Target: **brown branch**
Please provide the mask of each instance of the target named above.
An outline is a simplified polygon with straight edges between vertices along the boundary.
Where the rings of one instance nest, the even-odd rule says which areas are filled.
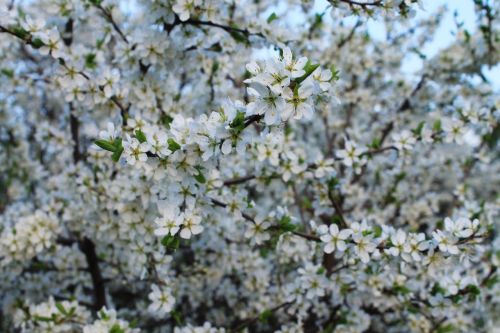
[[[256,316],[248,319],[243,320],[240,324],[231,329],[230,332],[238,332],[247,327],[258,321],[260,318],[260,314]],[[294,302],[286,302],[267,310],[273,313],[292,304]]]
[[[368,150],[362,153],[360,156],[362,156],[376,154],[384,152],[388,150],[393,150],[398,151],[398,148],[397,148],[393,146],[386,146],[380,148]]]
[[[246,36],[257,36],[262,38],[266,38],[265,37],[262,33],[254,33],[248,30],[249,29],[244,29],[220,24],[209,21],[204,21],[193,19],[189,19],[180,23],[182,24],[186,24],[198,26],[209,26],[214,27],[225,30],[226,32],[231,33],[238,33],[242,34]]]
[[[344,228],[348,227],[347,226],[347,224],[343,214],[343,211],[341,205],[335,199],[331,190],[328,190],[328,197],[336,213],[339,217],[341,221],[341,226]]]
[[[316,236],[296,231],[291,231],[291,233],[295,235],[312,241],[319,242],[320,242],[320,238]],[[210,198],[211,202],[216,206],[223,207],[221,208],[225,208],[229,205],[216,199]],[[256,223],[254,218],[249,215],[245,213],[242,213],[242,217],[246,220],[253,223],[254,224]]]
[[[486,286],[487,283],[492,279],[495,274],[498,268],[493,266],[488,274],[481,282],[480,286],[482,287]]]
[[[75,164],[79,162],[82,158],[82,155],[80,151],[79,144],[79,121],[77,117],[74,114],[71,105],[70,107],[70,125],[72,138],[74,142],[73,151],[73,160]]]
[[[128,111],[130,107],[130,104],[126,107],[120,102],[116,96],[113,96],[109,99],[120,109],[124,126],[126,123],[126,119],[128,116]],[[33,40],[31,35],[28,36],[28,38],[23,38],[17,34],[13,31],[0,25],[0,32],[8,33],[20,39],[27,44],[34,46]],[[59,58],[59,64],[65,68],[65,69],[70,70],[62,58]],[[89,76],[83,71],[79,71],[78,74],[88,80],[91,80]],[[98,87],[102,91],[105,89],[101,86]]]
[[[363,7],[368,6],[381,6],[383,5],[383,1],[381,0],[370,2],[361,2],[353,0],[338,0],[338,1],[349,4],[350,5],[354,5]],[[331,0],[330,2],[332,2]]]
[[[0,26],[0,32],[6,33],[16,37],[20,39],[27,44],[33,46],[35,46],[31,35],[26,36],[28,37],[23,37],[23,36],[17,33],[12,30],[1,25]]]
[[[125,43],[129,43],[125,35],[121,30],[113,18],[112,13],[107,9],[103,7],[99,4],[94,4],[94,6],[99,9],[108,22],[109,22]]]
[[[360,19],[358,19],[358,20],[351,30],[349,34],[344,38],[343,37],[337,45],[337,49],[339,49],[341,48],[348,42],[352,39],[358,27],[360,27],[362,23]]]
[[[245,119],[244,128],[246,128],[251,125],[251,124],[255,122],[258,122],[265,116],[261,115],[251,115]]]
[[[424,74],[410,94],[403,100],[399,106],[395,111],[395,113],[400,113],[405,111],[411,108],[411,99],[421,90],[424,85],[424,84],[427,79],[427,74]],[[386,125],[382,131],[382,134],[380,140],[380,144],[382,144],[386,139],[391,131],[393,130],[394,126],[394,120],[392,120]]]
[[[96,253],[94,244],[89,238],[85,237],[78,242],[79,248],[85,256],[88,265],[88,269],[91,276],[93,285],[94,301],[94,305],[93,307],[95,311],[99,311],[102,307],[106,306],[106,295],[105,291],[104,282],[99,265],[99,260]]]
[[[247,182],[247,181],[255,179],[257,177],[254,175],[247,175],[249,176],[245,176],[231,179],[224,181],[224,186],[229,186],[241,184]]]
[[[321,242],[321,239],[318,237],[314,235],[304,233],[297,231],[292,231],[291,233],[295,235],[311,241],[317,242]]]
[[[211,201],[215,206],[219,206],[220,207],[225,208],[229,205],[227,204],[222,202],[216,199],[213,199],[212,197]],[[247,220],[253,223],[254,224],[256,223],[254,219],[254,218],[247,214],[242,212],[242,217]]]
[[[247,37],[253,36],[257,36],[265,39],[266,38],[263,34],[259,32],[255,33],[250,31],[247,29],[243,29],[227,25],[225,25],[209,21],[204,21],[191,18],[185,21],[181,21],[177,15],[175,15],[174,22],[170,23],[165,23],[163,26],[168,35],[176,26],[181,25],[204,26],[215,27],[226,31],[231,34],[238,33],[246,36]]]

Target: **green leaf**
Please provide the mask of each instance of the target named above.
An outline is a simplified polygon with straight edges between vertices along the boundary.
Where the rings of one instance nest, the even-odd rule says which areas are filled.
[[[32,38],[31,45],[34,47],[32,48],[38,49],[45,45],[42,41],[42,40],[38,38],[34,38],[33,40]]]
[[[312,203],[309,198],[308,198],[304,196],[301,201],[302,201],[302,206],[306,209],[312,209],[313,207]]]
[[[55,305],[58,310],[64,315],[68,315],[68,313],[64,307],[60,302],[56,302]]]
[[[206,179],[202,172],[198,169],[198,172],[200,172],[196,175],[194,177],[196,181],[203,184],[206,183]]]
[[[332,74],[331,82],[332,81],[338,81],[340,77],[340,71],[338,70],[334,64],[332,66],[331,64],[330,70]]]
[[[268,24],[277,19],[279,17],[276,15],[277,14],[273,12],[267,19],[267,22]]]
[[[402,181],[404,179],[405,179],[407,174],[404,172],[400,172],[402,173],[398,173],[395,178],[395,182],[398,183]]]
[[[173,117],[172,117],[167,114],[162,114],[160,120],[164,126],[168,129],[170,128],[170,124],[172,123],[173,119]]]
[[[471,299],[475,300],[481,293],[481,291],[478,286],[472,284],[468,284],[465,289],[468,294],[470,295]]]
[[[76,312],[76,307],[71,307],[70,310],[69,310],[67,315],[68,317],[72,317]]]
[[[183,325],[183,322],[182,313],[181,313],[177,310],[173,310],[171,313],[171,315],[172,317],[179,326]]]
[[[267,258],[269,256],[270,250],[269,248],[263,247],[259,249],[260,256],[263,258]]]
[[[10,69],[9,69],[4,68],[0,70],[0,73],[12,79],[14,76],[14,71]]]
[[[116,323],[116,324],[113,325],[109,331],[109,333],[125,333],[125,331],[120,325]]]
[[[218,61],[215,60],[212,65],[212,75],[217,72],[217,69],[218,71],[220,65]]]
[[[124,149],[122,145],[122,139],[120,138],[116,138],[113,143],[115,150],[112,156],[112,160],[115,162],[118,162]]]
[[[182,148],[181,147],[174,139],[170,138],[167,140],[169,147],[169,151],[170,149],[173,153],[174,152],[178,150]]]
[[[84,56],[85,62],[85,67],[92,69],[95,69],[97,66],[96,58],[96,54],[94,53],[89,53]]]
[[[440,121],[439,119],[435,121],[433,127],[433,131],[436,132],[440,132],[441,130],[441,119]]]
[[[230,122],[230,127],[234,129],[238,132],[242,131],[244,129],[245,119],[245,114],[242,112],[238,111],[235,117],[231,123]]]
[[[446,292],[447,291],[438,284],[440,283],[436,283],[433,287],[431,291],[431,295],[435,296],[437,294],[445,294]]]
[[[110,318],[104,310],[100,310],[102,311],[99,311],[99,315],[102,320],[106,321],[110,319]]]
[[[103,38],[99,39],[97,39],[96,42],[96,47],[97,49],[101,49],[105,41],[105,39]]]
[[[170,250],[175,250],[179,248],[180,242],[179,238],[175,236],[173,236],[169,234],[170,235],[167,235],[161,240],[161,244]]]
[[[464,35],[466,43],[469,43],[470,41],[471,36],[469,32],[467,31],[469,30],[464,29]]]
[[[219,53],[223,51],[223,49],[220,43],[216,43],[212,45],[206,50],[208,51],[217,52]]]
[[[98,146],[103,149],[111,152],[115,152],[116,150],[116,146],[111,142],[107,140],[99,139],[97,140],[95,140],[94,143]]]
[[[379,138],[374,138],[372,141],[372,142],[368,147],[372,149],[377,149],[381,147],[381,139]]]
[[[419,313],[419,311],[418,307],[415,306],[411,304],[410,303],[407,307],[407,310],[411,313],[415,314]]]
[[[456,331],[455,327],[451,324],[446,324],[448,325],[442,325],[437,328],[436,333],[445,333],[454,332]]]
[[[267,323],[272,316],[273,312],[271,310],[267,309],[268,310],[265,310],[261,313],[259,315],[259,321],[263,323]]]
[[[130,320],[129,326],[130,328],[134,328],[137,327],[137,326],[139,322],[137,318],[134,318],[131,322]]]
[[[331,223],[335,224],[339,226],[342,224],[342,219],[340,215],[334,214],[336,215],[333,215],[331,219]]]
[[[418,137],[421,136],[422,131],[425,124],[425,121],[421,121],[415,129],[412,129],[413,134]]]
[[[363,230],[362,233],[363,236],[367,236],[373,234],[373,231],[371,230]]]
[[[35,315],[34,317],[35,321],[45,322],[49,322],[53,321],[53,318],[49,317]]]
[[[490,278],[484,283],[485,287],[487,287],[489,289],[491,288],[500,281],[500,280],[498,275],[495,275]]]
[[[406,295],[412,292],[411,291],[411,290],[405,286],[401,285],[394,285],[392,290],[398,294]]]
[[[147,139],[144,133],[139,129],[135,131],[135,136],[141,144],[142,143],[143,143],[147,141]]]
[[[20,26],[14,26],[16,27],[12,27],[11,30],[17,37],[24,40],[28,38],[30,35],[28,31],[24,29]]]
[[[295,82],[298,84],[302,82],[310,76],[319,66],[319,64],[312,64],[308,59],[308,61],[304,67],[305,74],[302,76],[296,79],[295,79],[294,83]]]
[[[328,185],[328,189],[331,191],[333,191],[340,182],[338,181],[340,180],[334,177],[333,177],[331,178],[330,178],[327,184]]]
[[[249,42],[249,41],[246,35],[238,31],[234,30],[229,30],[231,31],[228,31],[232,38],[238,43],[247,44],[248,46]],[[233,24],[233,25],[230,26],[235,29],[239,29],[239,27]]]
[[[291,232],[295,230],[296,229],[296,225],[294,225],[291,221],[291,217],[286,215],[280,219],[279,224],[280,231],[285,232]]]
[[[113,153],[112,158],[112,159],[114,162],[118,162],[124,149],[123,147],[120,147]]]
[[[314,17],[314,21],[311,26],[310,30],[312,31],[318,28],[322,25],[323,17],[326,12],[324,12],[320,14],[318,13],[316,13]]]

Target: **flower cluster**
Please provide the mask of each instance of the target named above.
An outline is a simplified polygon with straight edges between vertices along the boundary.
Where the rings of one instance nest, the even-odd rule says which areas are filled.
[[[298,119],[311,119],[314,111],[314,97],[320,94],[328,92],[333,75],[332,70],[323,70],[317,65],[312,65],[305,56],[298,59],[294,58],[290,49],[287,47],[282,50],[282,56],[276,57],[269,60],[263,65],[253,62],[245,66],[252,76],[244,81],[249,85],[248,94],[255,99],[247,105],[247,115],[263,115],[266,125],[274,125],[291,118]]]
[[[457,255],[461,253],[458,244],[465,239],[484,236],[487,232],[487,226],[480,227],[478,219],[472,221],[464,217],[460,217],[455,222],[448,217],[444,219],[445,230],[432,231],[432,239],[427,239],[424,233],[407,233],[400,229],[395,229],[384,225],[372,227],[365,222],[361,223],[353,222],[350,227],[340,230],[337,224],[320,225],[317,230],[324,245],[324,252],[328,254],[336,251],[347,254],[354,253],[364,263],[369,263],[370,257],[379,258],[385,254],[387,258],[400,256],[404,260],[408,262],[419,262],[426,258],[427,254],[433,255],[438,250],[446,255]]]
[[[29,332],[33,331],[46,332],[77,332],[81,331],[81,325],[89,321],[90,317],[90,312],[84,307],[79,305],[77,301],[63,301],[57,302],[51,297],[47,302],[36,304],[31,304],[24,309],[24,311],[19,310],[18,317],[19,315],[19,321],[22,321],[23,330]]]
[[[19,1],[0,0],[0,237],[0,331],[112,333],[315,332],[492,332],[499,324],[499,203],[500,164],[498,159],[500,100],[486,70],[500,63],[497,10],[491,3],[474,1],[478,27],[462,26],[459,13],[450,45],[427,55],[432,38],[449,13],[443,8],[432,14],[418,15],[420,0],[369,0],[294,1],[150,0]],[[387,35],[374,37],[367,18],[384,25]],[[409,55],[418,54],[423,66],[417,71],[408,71]]]
[[[41,210],[37,210],[34,214],[21,217],[12,227],[6,226],[1,235],[0,248],[0,252],[1,264],[4,266],[13,261],[21,261],[29,260],[52,246],[54,243],[60,228],[58,220],[54,215],[45,212]]]

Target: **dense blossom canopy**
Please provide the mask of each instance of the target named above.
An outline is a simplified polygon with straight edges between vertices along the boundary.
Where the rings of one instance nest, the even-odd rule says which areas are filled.
[[[420,20],[415,17],[423,4],[416,0],[330,0],[319,13],[312,1],[228,0],[0,0],[0,331],[5,332],[73,332],[96,333],[163,332],[337,332],[492,332],[500,326],[499,237],[500,187],[500,97],[482,72],[500,63],[499,1],[474,0],[478,28],[468,32],[457,17],[453,43],[430,58],[421,51],[435,33],[445,9]],[[421,56],[423,67],[411,76],[402,66],[411,53]],[[368,19],[386,24],[386,38],[373,39],[367,27]]]

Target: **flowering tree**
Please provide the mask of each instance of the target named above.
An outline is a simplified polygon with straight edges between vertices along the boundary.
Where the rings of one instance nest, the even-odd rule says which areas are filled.
[[[422,20],[414,18],[420,4],[413,0],[332,0],[318,13],[309,1],[137,0],[49,0],[27,1],[0,0],[0,233],[0,330],[7,332],[361,332],[489,332],[498,327],[500,239],[495,230],[499,224],[499,175],[500,99],[481,71],[500,62],[499,2],[474,0],[479,28],[471,33],[457,20],[454,43],[429,59],[420,51],[431,40],[444,12]],[[409,53],[419,54],[425,64],[415,79],[401,66]],[[382,40],[371,39],[366,23],[369,18],[385,23],[388,35]]]

